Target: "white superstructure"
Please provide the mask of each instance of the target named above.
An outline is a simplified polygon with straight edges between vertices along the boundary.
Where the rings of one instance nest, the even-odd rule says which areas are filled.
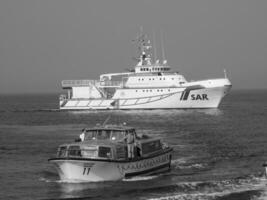
[[[63,89],[67,89],[68,93],[60,96],[60,109],[64,110],[97,109],[153,109],[188,108],[217,108],[223,97],[227,94],[231,87],[231,83],[226,76],[223,78],[188,82],[183,76],[177,72],[172,72],[165,59],[161,64],[158,60],[152,63],[151,48],[150,42],[143,33],[137,39],[139,54],[138,62],[134,69],[129,72],[121,73],[117,73],[101,74],[99,80],[63,80],[62,85]]]

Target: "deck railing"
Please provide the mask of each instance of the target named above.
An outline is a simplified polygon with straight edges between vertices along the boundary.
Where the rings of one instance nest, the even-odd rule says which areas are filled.
[[[99,86],[106,86],[110,87],[117,86],[121,86],[122,85],[122,81],[102,81],[98,83],[101,85]]]
[[[121,81],[106,81],[90,80],[63,80],[62,83],[61,82],[63,88],[80,87],[94,85],[98,87],[119,87],[123,85],[123,82]]]
[[[63,80],[62,82],[62,86],[63,88],[72,87],[88,86],[92,84],[94,85],[98,82],[100,81],[94,80]]]

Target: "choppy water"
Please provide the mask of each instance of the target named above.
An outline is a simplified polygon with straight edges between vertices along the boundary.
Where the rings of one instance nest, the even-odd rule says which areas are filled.
[[[0,96],[0,199],[115,199],[158,199],[165,200],[169,199],[196,200],[206,199],[229,200],[267,199],[267,182],[264,176],[262,164],[267,158],[267,90],[257,91],[232,91],[224,100],[219,109],[179,110],[116,111],[112,112],[96,111],[92,112],[86,111],[77,111],[61,112],[57,111],[57,95],[18,95]],[[132,179],[113,182],[91,183],[65,183],[60,181],[54,169],[46,160],[55,153],[58,144],[72,141],[77,137],[83,127],[92,126],[99,122],[103,122],[112,113],[113,122],[126,122],[139,130],[162,137],[174,147],[172,170],[168,173],[160,175],[147,177],[137,177]]]

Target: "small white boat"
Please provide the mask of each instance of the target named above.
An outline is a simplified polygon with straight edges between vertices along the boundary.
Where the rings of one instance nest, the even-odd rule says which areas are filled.
[[[49,162],[54,163],[61,180],[68,181],[88,181],[92,182],[101,181],[113,181],[140,175],[150,175],[170,170],[172,148],[168,147],[160,138],[156,138],[145,135],[138,136],[136,133],[134,128],[122,125],[103,125],[84,130],[83,141],[60,145],[56,157],[49,159]],[[128,148],[126,139],[128,135],[134,136],[133,153],[129,156],[129,145]]]

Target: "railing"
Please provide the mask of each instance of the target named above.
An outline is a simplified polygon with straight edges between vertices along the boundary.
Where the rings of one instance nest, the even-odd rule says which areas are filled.
[[[62,86],[63,88],[72,87],[86,86],[90,86],[92,84],[94,85],[100,81],[94,80],[63,80],[62,82]]]
[[[93,85],[103,87],[120,87],[124,84],[123,83],[122,81],[106,81],[90,80],[63,80],[61,83],[63,88],[77,87],[88,86]]]
[[[98,83],[100,84],[99,85],[103,87],[117,87],[122,85],[122,81],[102,81]]]

